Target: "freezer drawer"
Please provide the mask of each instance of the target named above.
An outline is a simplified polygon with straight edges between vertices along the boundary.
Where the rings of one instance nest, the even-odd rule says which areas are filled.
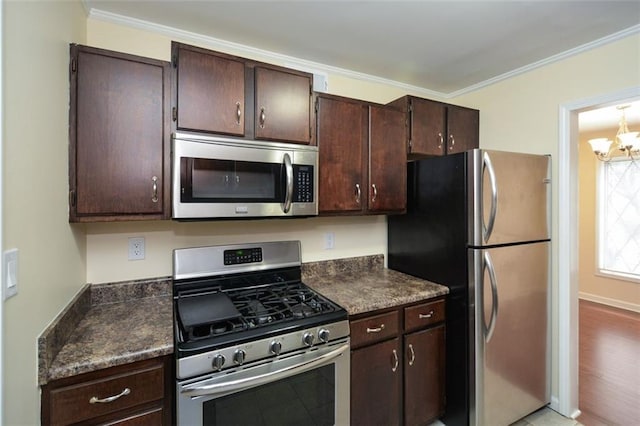
[[[550,238],[550,217],[548,208],[550,197],[550,156],[482,150],[468,151],[467,165],[468,187],[467,193],[469,210],[468,221],[469,245],[475,247],[496,245],[519,242],[544,240]]]
[[[475,383],[471,383],[470,425],[497,426],[508,425],[548,403],[550,390],[549,373],[549,310],[548,289],[549,241],[479,250],[470,249],[469,253],[472,264],[470,282],[473,287],[470,293],[470,326],[471,364],[475,371]]]

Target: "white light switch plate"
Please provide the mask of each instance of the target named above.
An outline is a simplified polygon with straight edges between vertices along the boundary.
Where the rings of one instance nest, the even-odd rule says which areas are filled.
[[[17,294],[18,290],[18,249],[11,249],[4,252],[2,257],[3,265],[2,287],[3,301]]]

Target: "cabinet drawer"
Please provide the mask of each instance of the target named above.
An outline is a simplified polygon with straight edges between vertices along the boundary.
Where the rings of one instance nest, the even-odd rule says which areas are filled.
[[[445,303],[444,299],[405,308],[404,313],[404,327],[405,331],[408,331],[424,327],[444,321],[445,317]]]
[[[351,346],[355,347],[389,338],[395,336],[398,332],[399,319],[397,311],[386,313],[365,318],[359,320],[351,321],[350,325],[351,339]]]
[[[89,419],[148,402],[164,399],[164,375],[163,364],[150,367],[129,371],[121,374],[105,377],[91,381],[63,387],[51,391],[50,400],[50,407],[54,424],[69,424]],[[103,401],[118,395],[122,395],[109,402],[90,402],[95,398]]]

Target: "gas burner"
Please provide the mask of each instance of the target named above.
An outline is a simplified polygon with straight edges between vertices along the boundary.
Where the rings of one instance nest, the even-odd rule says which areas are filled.
[[[304,304],[300,303],[302,304],[295,305],[290,308],[294,318],[304,318],[312,315],[316,312],[315,311],[311,306]]]

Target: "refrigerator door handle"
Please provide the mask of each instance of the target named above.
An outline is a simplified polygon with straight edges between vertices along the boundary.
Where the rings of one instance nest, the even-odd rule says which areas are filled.
[[[483,234],[484,242],[487,242],[491,235],[494,225],[497,211],[497,202],[498,194],[495,173],[488,151],[483,153],[483,176],[486,169],[487,173],[488,171],[491,190],[491,208],[488,222],[485,228],[484,219],[484,209],[482,209]]]
[[[489,342],[495,329],[495,325],[497,317],[498,309],[498,293],[496,276],[494,267],[489,253],[486,250],[484,253],[484,267],[488,270],[491,288],[492,300],[492,304],[490,321],[488,326],[484,325],[485,342]]]

